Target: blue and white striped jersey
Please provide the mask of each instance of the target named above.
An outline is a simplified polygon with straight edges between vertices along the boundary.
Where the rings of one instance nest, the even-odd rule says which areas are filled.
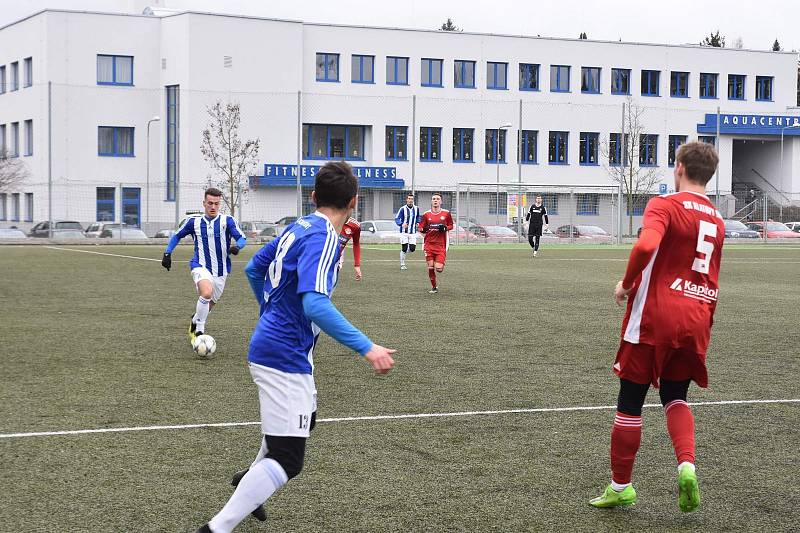
[[[243,235],[235,219],[226,215],[217,215],[214,219],[209,219],[204,215],[189,217],[178,231],[176,235],[176,242],[187,236],[192,236],[194,243],[194,255],[190,262],[190,269],[201,267],[205,268],[214,276],[221,276],[228,275],[231,271],[231,261],[228,251],[230,240],[239,241]]]
[[[395,222],[399,227],[400,233],[404,233],[413,234],[417,232],[417,226],[421,219],[421,215],[418,206],[414,205],[410,207],[407,205],[403,205],[398,211],[395,218]],[[407,228],[403,228],[403,224],[407,224]]]
[[[250,261],[256,270],[267,272],[264,288],[264,302],[261,307],[262,312],[251,339],[248,356],[250,362],[289,373],[309,374],[313,373],[313,351],[321,330],[308,319],[304,312],[302,298],[305,292],[317,292],[330,297],[336,285],[338,272],[336,265],[340,253],[339,236],[329,219],[322,213],[316,212],[298,220],[284,231],[280,238],[263,247]]]

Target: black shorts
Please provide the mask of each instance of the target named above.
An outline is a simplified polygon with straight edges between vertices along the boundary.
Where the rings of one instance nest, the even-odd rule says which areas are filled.
[[[541,237],[542,236],[543,226],[530,226],[529,231],[529,236],[537,236]]]

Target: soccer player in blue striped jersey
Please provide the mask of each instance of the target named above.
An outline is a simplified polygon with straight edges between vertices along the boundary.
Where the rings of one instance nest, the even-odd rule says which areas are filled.
[[[189,264],[191,272],[198,294],[195,313],[192,317],[189,330],[190,342],[194,342],[195,337],[204,333],[208,315],[223,293],[227,276],[231,271],[231,262],[230,255],[236,255],[246,244],[246,239],[234,217],[219,214],[222,192],[215,188],[208,188],[204,194],[204,215],[189,217],[174,235],[170,238],[162,259],[162,266],[169,271],[172,264],[171,254],[181,239],[190,235],[194,241],[194,254]]]
[[[342,162],[329,162],[316,173],[312,199],[318,208],[315,212],[300,219],[286,229],[280,238],[266,245],[251,259],[245,270],[256,298],[261,306],[261,314],[251,339],[248,356],[250,372],[259,392],[262,437],[260,449],[250,468],[234,476],[235,491],[221,511],[196,532],[229,533],[249,514],[266,519],[263,503],[300,472],[303,466],[306,443],[316,419],[316,391],[313,376],[314,350],[321,330],[339,342],[361,354],[378,374],[386,374],[394,365],[392,355],[395,351],[375,344],[345,319],[329,300],[338,276],[337,261],[340,253],[339,234],[357,202],[358,182],[349,164]]]
[[[400,270],[407,270],[405,262],[406,253],[413,253],[416,247],[417,233],[417,227],[421,218],[419,207],[414,204],[414,195],[410,192],[406,197],[406,204],[399,209],[395,217],[395,222],[399,226],[401,247],[400,258]]]

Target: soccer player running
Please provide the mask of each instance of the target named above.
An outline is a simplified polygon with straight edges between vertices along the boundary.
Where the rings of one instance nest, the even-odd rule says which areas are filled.
[[[234,476],[235,491],[221,511],[196,532],[228,533],[251,513],[262,519],[267,518],[262,507],[269,497],[300,473],[303,466],[306,444],[316,420],[316,391],[313,376],[313,354],[320,330],[362,355],[378,374],[387,374],[394,365],[392,355],[395,351],[375,344],[347,321],[331,303],[330,296],[337,281],[336,263],[340,249],[338,236],[357,202],[358,182],[349,164],[342,162],[328,162],[316,174],[312,199],[318,208],[315,212],[298,220],[287,228],[279,239],[268,244],[251,259],[245,270],[254,293],[261,306],[261,314],[251,339],[248,356],[250,372],[259,394],[262,436],[260,449],[250,468]]]
[[[342,268],[344,257],[344,252],[348,244],[352,239],[353,247],[354,268],[356,281],[362,280],[361,263],[360,232],[361,233],[360,223],[352,217],[349,217],[343,226],[339,236],[340,247],[339,258],[337,265],[340,270]]]
[[[452,230],[454,226],[453,220],[449,211],[441,208],[442,196],[438,193],[434,193],[431,199],[431,209],[423,214],[419,223],[419,231],[424,234],[424,248],[431,288],[428,292],[434,294],[438,293],[437,273],[441,274],[444,268],[448,246],[448,237],[447,232]]]
[[[162,266],[169,271],[172,265],[172,252],[183,237],[191,236],[194,241],[194,254],[190,262],[191,274],[199,296],[196,305],[195,312],[191,319],[189,332],[190,342],[194,345],[195,337],[204,334],[207,319],[210,312],[222,296],[227,277],[231,270],[231,262],[230,255],[237,255],[246,244],[246,239],[234,217],[219,214],[222,192],[214,187],[205,190],[203,203],[204,215],[189,217],[174,235],[169,240],[161,262]]]
[[[546,229],[549,223],[549,218],[546,208],[542,202],[542,196],[537,194],[535,198],[535,203],[531,205],[526,216],[526,221],[529,221],[528,234],[528,240],[529,244],[533,250],[533,257],[537,256],[543,229]]]
[[[407,270],[405,259],[407,253],[412,253],[416,250],[417,232],[417,226],[421,218],[418,206],[414,205],[414,195],[410,193],[406,196],[406,204],[399,209],[395,217],[395,222],[399,226],[401,247],[400,258],[400,270]]]
[[[693,415],[687,403],[687,393],[691,380],[703,388],[707,387],[706,353],[718,294],[718,278],[724,234],[722,216],[705,194],[705,186],[718,166],[718,156],[712,144],[691,142],[679,147],[674,172],[676,193],[653,198],[645,210],[641,235],[631,253],[624,278],[615,286],[614,299],[621,306],[627,298],[627,309],[622,325],[622,340],[612,369],[620,377],[620,388],[610,447],[612,481],[602,495],[590,501],[590,505],[602,508],[636,504],[637,496],[631,482],[632,472],[641,437],[642,409],[650,384],[657,388],[665,411],[667,427],[678,462],[679,508],[685,512],[695,511],[701,502],[695,466],[695,432]]]

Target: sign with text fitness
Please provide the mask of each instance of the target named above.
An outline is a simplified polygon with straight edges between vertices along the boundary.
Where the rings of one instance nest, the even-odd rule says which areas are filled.
[[[800,116],[784,115],[725,114],[720,114],[720,134],[729,134],[768,135],[777,135],[794,136],[800,136]],[[705,123],[697,125],[697,132],[704,134],[716,134],[717,124],[717,114],[705,114]]]
[[[361,179],[397,179],[397,172],[395,167],[353,167],[354,174]],[[297,178],[297,165],[281,164],[264,164],[264,178],[285,178],[289,177],[293,178]],[[313,178],[321,166],[317,165],[300,165],[300,177]]]

